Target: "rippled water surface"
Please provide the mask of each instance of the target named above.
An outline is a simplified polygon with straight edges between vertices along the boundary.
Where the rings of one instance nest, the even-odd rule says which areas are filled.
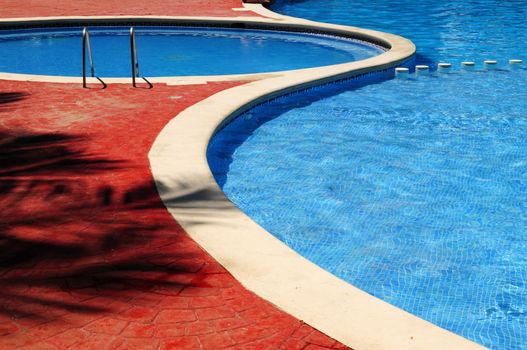
[[[466,60],[480,60],[488,59],[505,60],[519,58],[526,58],[525,45],[527,41],[527,0],[448,0],[444,1],[428,0],[417,1],[399,0],[352,0],[277,0],[272,9],[285,14],[319,21],[343,24],[379,30],[402,35],[414,41],[418,49],[419,63],[429,63],[434,64],[440,60],[454,63]]]

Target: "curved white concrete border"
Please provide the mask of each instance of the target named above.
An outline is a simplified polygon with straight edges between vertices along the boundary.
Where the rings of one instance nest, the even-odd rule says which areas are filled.
[[[290,71],[220,92],[185,110],[167,124],[156,140],[149,154],[152,170],[160,195],[171,214],[195,240],[234,275],[244,286],[296,317],[354,349],[483,349],[479,345],[436,326],[376,298],[343,281],[297,254],[253,221],[228,200],[216,183],[209,168],[206,156],[207,146],[212,136],[222,124],[256,104],[287,92],[343,78],[394,67],[413,55],[416,47],[406,39],[393,35],[349,27],[317,23],[273,14],[276,21],[306,28],[323,28],[372,36],[391,43],[391,50],[379,56],[362,61],[299,71]]]

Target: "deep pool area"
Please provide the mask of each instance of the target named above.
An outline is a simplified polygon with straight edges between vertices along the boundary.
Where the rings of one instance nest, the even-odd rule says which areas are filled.
[[[223,29],[217,28],[156,27],[136,27],[136,42],[141,75],[147,77],[170,76],[217,75],[270,72],[324,66],[369,58],[382,53],[382,49],[362,42],[322,35],[256,30]],[[82,28],[42,29],[0,31],[0,72],[47,75],[82,76]],[[105,77],[129,77],[131,73],[129,28],[121,27],[89,27],[96,76]]]
[[[508,1],[492,0],[449,0],[443,1],[425,0],[421,1],[391,0],[370,1],[366,0],[349,1],[345,0],[277,0],[271,10],[284,14],[318,21],[342,24],[383,31],[404,36],[416,43],[418,63],[434,65],[441,61],[457,64],[462,61],[481,61],[487,59],[506,61],[510,59],[526,59],[525,44],[527,40],[527,0],[512,0]]]

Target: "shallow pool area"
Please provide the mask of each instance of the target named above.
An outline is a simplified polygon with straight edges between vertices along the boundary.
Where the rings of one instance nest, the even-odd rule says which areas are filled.
[[[141,75],[147,77],[170,76],[195,76],[258,73],[307,68],[336,64],[365,59],[384,53],[383,49],[363,42],[324,35],[274,31],[207,28],[168,27],[136,27],[137,50]],[[82,76],[82,28],[39,29],[0,31],[0,72],[62,76]],[[96,77],[129,77],[131,73],[129,28],[121,27],[89,27]]]

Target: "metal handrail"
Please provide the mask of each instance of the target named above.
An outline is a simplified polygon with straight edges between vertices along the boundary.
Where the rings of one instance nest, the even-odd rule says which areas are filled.
[[[139,66],[139,64],[137,56],[136,44],[135,35],[135,31],[134,27],[130,27],[130,37],[131,53],[132,75],[133,88],[134,87],[136,87],[136,77],[140,77]]]
[[[83,75],[83,87],[85,88],[87,87],[86,80],[86,45],[88,48],[88,52],[90,64],[91,72],[91,76],[93,77],[95,76],[94,71],[94,67],[91,48],[89,32],[86,26],[83,30],[82,45],[82,53]]]

